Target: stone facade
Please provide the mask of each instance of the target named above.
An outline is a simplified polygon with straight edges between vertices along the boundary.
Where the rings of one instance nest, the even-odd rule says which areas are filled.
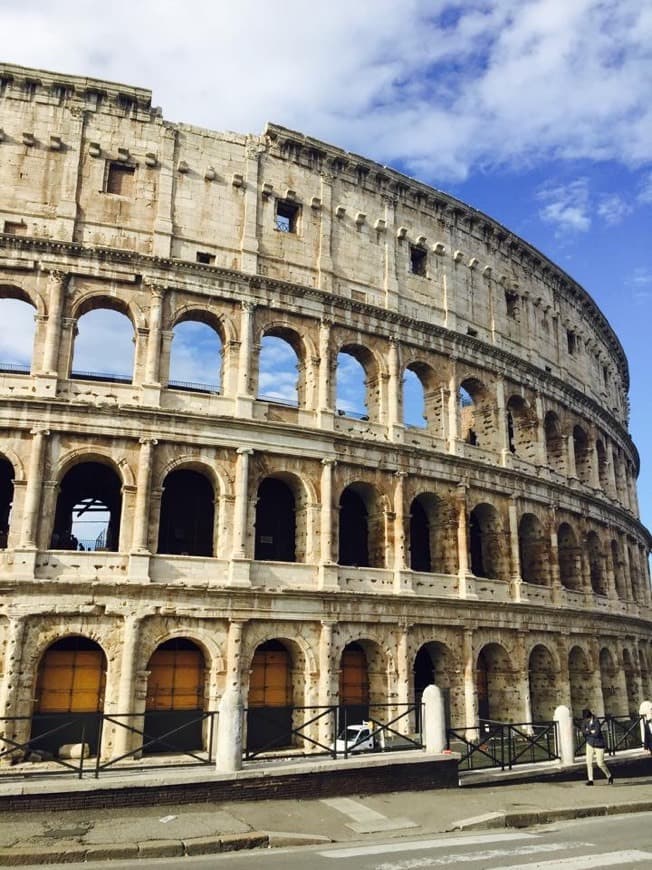
[[[30,367],[0,361],[0,577],[0,715],[25,717],[19,736],[37,711],[61,709],[48,701],[55,650],[69,663],[79,651],[100,656],[94,706],[104,712],[142,716],[148,709],[215,709],[227,688],[241,693],[245,706],[353,705],[400,710],[433,681],[447,693],[451,725],[471,727],[480,718],[522,722],[550,719],[557,704],[625,716],[652,694],[652,603],[648,565],[650,537],[639,521],[636,491],[639,457],[628,433],[628,367],[620,342],[586,291],[537,251],[488,216],[386,167],[272,124],[260,136],[220,133],[167,122],[142,89],[0,64],[0,297],[32,305],[36,318]],[[80,319],[102,308],[128,317],[134,343],[133,371],[126,379],[75,370],[75,343]],[[221,347],[219,388],[170,382],[174,332],[187,321],[210,325]],[[297,356],[296,403],[270,399],[260,388],[260,358],[265,337],[281,339]],[[153,674],[182,666],[155,656],[162,651],[201,661],[195,701],[153,700]],[[79,548],[70,523],[85,498],[101,503],[112,516],[102,546]],[[338,404],[338,374],[345,357],[364,369],[365,413],[351,413]],[[406,424],[403,391],[406,372],[415,376],[424,399],[424,425]],[[280,702],[264,674],[275,666],[284,674]],[[125,740],[106,736],[105,753],[124,748]]]

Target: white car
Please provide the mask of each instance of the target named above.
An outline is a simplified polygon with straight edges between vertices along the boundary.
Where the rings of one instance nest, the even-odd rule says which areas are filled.
[[[361,724],[350,725],[343,731],[339,735],[335,742],[335,749],[337,753],[354,752],[369,750],[375,749],[375,740],[372,734],[373,729],[370,723],[359,723]]]

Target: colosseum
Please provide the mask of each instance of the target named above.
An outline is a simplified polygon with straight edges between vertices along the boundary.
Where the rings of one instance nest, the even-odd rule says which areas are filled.
[[[0,384],[2,433],[0,443],[0,706],[5,744],[51,746],[71,739],[64,718],[110,716],[139,727],[104,729],[102,753],[125,753],[145,733],[150,753],[169,748],[160,734],[181,728],[185,748],[206,750],[206,720],[229,689],[247,710],[247,747],[289,743],[301,710],[333,709],[356,717],[415,715],[426,685],[440,686],[450,727],[472,728],[481,720],[527,723],[549,721],[557,704],[614,716],[632,714],[652,695],[652,604],[648,559],[652,539],[639,520],[636,491],[639,457],[628,432],[628,364],[619,340],[589,294],[546,257],[486,214],[392,169],[271,123],[260,136],[221,133],[165,120],[146,89],[0,64]],[[13,318],[27,310],[30,333],[23,345]],[[321,744],[333,739],[333,717],[318,725]]]

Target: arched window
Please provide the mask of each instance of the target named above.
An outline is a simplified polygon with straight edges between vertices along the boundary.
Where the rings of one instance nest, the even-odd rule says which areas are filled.
[[[585,484],[591,484],[591,461],[589,440],[587,435],[581,427],[576,425],[573,430],[573,443],[577,478]]]
[[[31,303],[17,298],[0,298],[0,322],[2,326],[0,333],[0,371],[23,374],[30,374],[34,341],[35,323],[35,308]]]
[[[412,503],[410,510],[410,568],[415,571],[431,572],[432,564],[430,540],[430,525],[428,516],[426,511],[417,498]]]
[[[521,576],[525,582],[541,585],[547,585],[548,578],[549,549],[540,522],[534,514],[524,514],[521,518],[518,529]]]
[[[407,427],[424,428],[427,426],[427,421],[424,385],[416,371],[408,367],[405,371],[403,377],[403,422]]]
[[[376,420],[378,416],[377,371],[372,354],[365,348],[355,345],[343,346],[337,357],[336,382],[336,408],[339,415],[344,415],[366,420],[370,418]]]
[[[188,319],[177,323],[174,327],[170,353],[170,362],[168,386],[175,389],[218,393],[221,388],[222,355],[223,351],[221,338],[215,329],[206,323],[196,320]]]
[[[14,470],[12,464],[7,460],[0,457],[0,549],[5,549],[7,546],[10,526],[11,510],[13,502],[14,492]]]
[[[126,315],[118,311],[107,308],[97,308],[81,315],[77,322],[77,331],[74,343],[74,349],[71,378],[130,383],[133,377],[135,336],[132,323]]]
[[[367,657],[363,648],[359,643],[353,642],[347,645],[342,653],[340,665],[339,696],[339,708],[340,720],[338,730],[349,724],[355,724],[368,719],[370,695],[368,667]]]
[[[598,474],[600,486],[603,492],[608,494],[610,489],[610,485],[608,469],[608,462],[606,450],[603,442],[599,438],[596,442],[596,449],[598,469]]]
[[[413,667],[414,699],[417,729],[420,727],[421,717],[421,708],[423,693],[428,686],[432,684],[436,685],[442,693],[444,704],[446,727],[450,729],[452,721],[456,721],[462,711],[451,711],[451,690],[455,669],[453,665],[450,651],[444,644],[437,642],[430,642],[420,647],[415,658]]]
[[[281,480],[269,477],[262,481],[259,487],[256,508],[255,535],[255,560],[291,562],[296,561],[295,545],[296,541],[296,519],[294,494],[288,485]]]
[[[478,711],[480,721],[485,720],[501,722],[511,722],[520,720],[521,714],[519,707],[520,693],[515,690],[515,675],[506,651],[502,646],[496,643],[490,643],[480,651],[477,662],[476,679],[476,684],[478,695]]]
[[[203,745],[203,712],[205,704],[205,662],[203,653],[196,644],[186,638],[174,638],[160,645],[151,656],[147,666],[148,675],[144,731],[145,735],[144,750],[145,754],[190,751],[201,749]]]
[[[45,652],[40,662],[36,682],[34,713],[32,719],[30,743],[31,748],[56,754],[60,746],[72,743],[88,743],[92,755],[97,754],[100,723],[100,715],[103,710],[107,662],[104,653],[100,646],[92,640],[79,636],[70,636],[53,643]]]
[[[267,401],[295,406],[299,405],[299,360],[296,350],[289,341],[286,333],[281,334],[271,331],[262,337],[259,361],[258,397]]]
[[[559,702],[559,688],[557,684],[555,665],[550,651],[543,644],[538,644],[533,649],[529,658],[528,674],[532,716],[532,722],[551,722]]]
[[[545,417],[544,423],[547,465],[553,470],[561,474],[565,473],[565,465],[564,440],[562,436],[559,420],[557,416],[554,412],[548,412]]]
[[[100,550],[117,551],[119,546],[120,526],[122,502],[120,478],[112,468],[99,462],[81,462],[67,472],[60,485],[50,548],[62,550]]]
[[[340,501],[339,526],[339,564],[364,567],[369,565],[369,520],[367,507],[365,501],[359,493],[349,486],[342,494]]]
[[[509,399],[506,406],[507,422],[508,444],[510,451],[519,458],[533,462],[536,461],[537,451],[537,423],[536,418],[528,404],[521,396],[512,395]]]
[[[159,529],[158,552],[164,554],[213,557],[214,509],[214,493],[212,485],[204,475],[197,471],[183,468],[170,472],[164,480]]]
[[[505,579],[506,574],[504,549],[501,538],[502,532],[500,518],[495,508],[488,504],[480,504],[471,511],[469,518],[470,561],[472,573],[477,577],[482,577],[494,579]]]
[[[248,750],[289,746],[292,742],[292,707],[293,703],[292,682],[292,661],[287,649],[279,640],[271,640],[257,646],[252,660],[250,677],[247,716],[247,746]]]
[[[458,393],[459,433],[462,440],[471,445],[479,446],[485,449],[491,449],[494,445],[495,435],[494,412],[494,402],[489,392],[483,383],[475,378],[466,378],[460,385]]]
[[[617,540],[613,539],[610,543],[610,549],[613,573],[614,574],[617,597],[621,600],[626,600],[627,596],[625,575],[623,559],[621,553],[620,547]]]
[[[558,558],[560,581],[563,586],[571,590],[580,591],[582,586],[581,575],[581,562],[580,549],[574,531],[568,523],[561,523],[557,531],[558,551]]]
[[[607,590],[603,562],[603,556],[602,549],[598,535],[594,532],[588,532],[586,543],[586,547],[589,564],[591,585],[594,592],[601,595],[607,595]]]

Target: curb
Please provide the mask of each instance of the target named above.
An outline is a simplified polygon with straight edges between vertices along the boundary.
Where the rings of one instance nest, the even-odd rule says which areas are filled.
[[[126,859],[181,857],[231,852],[240,850],[270,847],[271,835],[265,832],[250,832],[245,834],[196,838],[185,840],[152,840],[139,843],[130,843],[87,846],[82,845],[59,847],[16,847],[0,849],[0,866],[21,866],[37,864],[45,865],[92,861]],[[305,843],[305,839],[301,837],[301,842]]]
[[[652,800],[630,802],[626,804],[607,804],[582,807],[573,807],[545,810],[538,810],[523,812],[494,812],[463,820],[455,824],[450,830],[476,830],[502,828],[523,828],[541,824],[548,824],[553,822],[612,815],[627,814],[652,811]]]

